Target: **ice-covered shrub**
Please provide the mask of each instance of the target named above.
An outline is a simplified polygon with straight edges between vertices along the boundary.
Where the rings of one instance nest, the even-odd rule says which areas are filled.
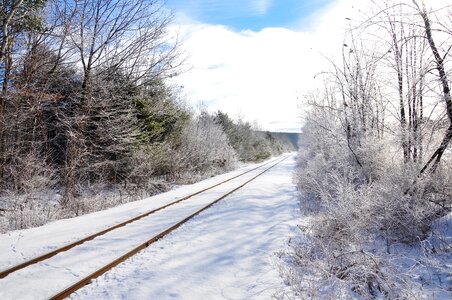
[[[56,207],[59,197],[58,192],[55,186],[57,182],[56,178],[56,171],[48,165],[40,155],[33,153],[24,154],[18,153],[12,160],[6,171],[10,174],[9,189],[0,192],[0,213],[4,221],[0,227],[0,231],[5,231],[13,229],[22,229],[42,225],[55,218],[58,214]]]
[[[300,200],[303,213],[310,221],[304,226],[303,241],[292,244],[294,252],[288,255],[295,265],[291,272],[284,271],[291,280],[295,290],[306,299],[314,298],[323,299],[330,297],[340,299],[358,298],[371,299],[379,298],[398,299],[421,299],[422,294],[420,285],[409,272],[407,275],[396,261],[402,260],[397,249],[401,247],[417,247],[432,234],[432,226],[437,219],[450,212],[452,197],[450,181],[451,175],[450,165],[444,164],[434,175],[418,177],[419,164],[413,163],[401,163],[389,140],[382,139],[378,140],[368,136],[362,138],[360,145],[353,147],[354,153],[348,148],[346,137],[338,133],[333,134],[329,129],[339,131],[334,123],[327,126],[320,126],[314,122],[308,122],[301,137],[302,141],[298,159],[298,167],[295,178],[300,194]],[[421,263],[429,270],[429,265],[438,264],[431,258],[423,258]],[[325,285],[331,285],[332,289],[325,289]]]
[[[413,186],[412,177],[396,170],[392,170],[392,174],[388,171],[387,177],[372,185],[368,198],[370,217],[375,223],[373,230],[386,237],[388,242],[417,243],[425,239],[431,231],[431,227],[434,220],[444,215],[448,210],[433,202],[430,198],[436,199],[440,194],[432,191],[432,188],[435,184],[435,178],[442,177],[437,173],[433,178],[418,180],[410,191],[406,193],[407,187]],[[440,190],[444,193],[444,188]],[[450,208],[450,199],[448,204]]]
[[[188,171],[200,173],[213,173],[218,170],[227,170],[234,166],[237,160],[234,149],[230,145],[229,141],[221,126],[214,122],[213,118],[207,112],[203,112],[185,127],[181,135],[180,143],[178,149],[179,158],[183,167],[184,171]]]
[[[59,208],[58,203],[61,197],[57,190],[44,189],[39,191],[35,190],[27,193],[3,192],[0,198],[0,206],[2,209],[0,212],[0,232],[6,232],[10,230],[24,229],[43,225],[50,221],[54,220],[61,217],[61,212]]]
[[[394,268],[390,259],[382,255],[360,249],[340,252],[332,250],[328,242],[319,240],[293,239],[291,243],[291,250],[278,254],[283,262],[279,265],[281,273],[286,281],[291,287],[291,292],[286,298],[280,297],[276,299],[421,299],[421,287],[410,282],[407,275]]]

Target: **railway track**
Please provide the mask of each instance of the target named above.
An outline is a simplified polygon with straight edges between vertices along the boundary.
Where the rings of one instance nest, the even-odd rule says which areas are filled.
[[[137,226],[136,223],[145,223],[138,225],[142,228],[149,228],[146,226],[159,224],[153,220],[146,221],[158,212],[167,211],[172,209],[177,211],[176,204],[185,205],[183,202],[196,196],[200,197],[204,193],[217,187],[231,182],[236,179],[251,173],[259,169],[265,168],[245,181],[239,182],[231,189],[226,192],[219,191],[217,195],[205,195],[210,198],[209,201],[201,200],[196,209],[176,223],[163,227],[149,237],[145,239],[141,237],[140,243],[124,254],[98,268],[94,272],[49,298],[52,299],[64,299],[77,290],[88,284],[93,280],[126,260],[173,231],[197,215],[241,188],[257,178],[287,158],[288,156],[281,159],[271,161],[244,172],[206,188],[171,202],[167,204],[115,225],[62,247],[29,260],[0,272],[0,278],[4,278],[23,269],[33,268],[35,264],[46,265],[46,261],[57,255],[61,256],[65,254],[69,258],[73,260],[73,256],[67,254],[73,248],[87,247],[95,248],[96,245],[91,246],[83,245],[90,241],[94,242],[107,235],[118,231],[125,227]],[[118,237],[113,237],[112,240],[120,238],[120,232]],[[189,205],[193,205],[192,200]],[[1,284],[2,279],[0,279],[0,288]],[[181,208],[182,211],[186,208]],[[123,235],[122,239],[125,239]]]
[[[0,272],[0,279],[5,277],[14,272],[50,258],[60,253],[71,249],[75,247],[118,228],[122,227],[139,220],[152,214],[171,206],[179,203],[207,191],[254,171],[267,165],[273,161],[270,161],[266,163],[246,171],[201,190],[183,197],[164,205],[144,213],[98,232],[85,237],[81,239],[54,250],[41,255],[32,259],[28,260],[4,270]]]

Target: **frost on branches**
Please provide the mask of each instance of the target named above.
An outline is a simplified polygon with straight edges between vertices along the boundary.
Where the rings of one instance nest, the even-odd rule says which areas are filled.
[[[306,95],[305,104],[309,108],[301,138],[298,170],[295,177],[300,193],[301,209],[304,215],[300,228],[300,237],[291,240],[291,251],[282,255],[281,271],[291,288],[290,292],[280,294],[280,298],[326,299],[449,299],[452,295],[452,280],[450,272],[452,268],[452,160],[450,140],[452,136],[452,105],[449,86],[451,77],[449,47],[437,46],[450,44],[452,25],[448,16],[450,8],[437,9],[424,6],[416,1],[395,2],[374,1],[372,15],[346,34],[341,62],[332,62],[331,73],[324,73],[325,89]]]

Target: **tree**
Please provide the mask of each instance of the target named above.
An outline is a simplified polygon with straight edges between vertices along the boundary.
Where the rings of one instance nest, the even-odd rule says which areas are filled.
[[[16,40],[15,40],[19,35],[31,30],[35,30],[41,28],[41,21],[37,14],[39,10],[45,5],[46,1],[44,0],[15,0],[11,1],[3,1],[0,5],[1,28],[0,39],[0,60],[3,65],[3,84],[2,91],[5,92],[7,87],[12,66],[12,52],[15,46]]]
[[[437,70],[442,88],[442,97],[446,108],[446,112],[449,121],[449,125],[439,146],[427,162],[420,172],[422,174],[428,169],[431,163],[430,171],[435,172],[441,160],[442,156],[446,150],[452,138],[452,100],[448,77],[445,68],[445,59],[448,53],[447,52],[452,48],[449,48],[445,54],[441,55],[439,51],[433,36],[430,18],[425,6],[425,2],[422,2],[422,8],[416,0],[412,0],[417,9],[424,23],[425,35],[435,60]]]
[[[5,176],[5,165],[8,159],[5,152],[9,152],[8,132],[6,130],[9,121],[6,115],[8,110],[7,103],[9,99],[8,91],[12,73],[14,67],[13,62],[14,51],[18,52],[19,39],[23,38],[24,34],[41,28],[42,24],[38,14],[39,10],[43,7],[46,1],[38,0],[14,0],[12,1],[1,1],[0,6],[0,65],[2,85],[0,100],[0,132],[0,185],[4,184],[3,180]]]
[[[99,76],[103,79],[107,80],[119,73],[130,81],[140,84],[145,84],[151,82],[158,77],[166,77],[177,71],[179,64],[176,59],[178,55],[177,44],[173,42],[173,36],[169,35],[167,27],[171,18],[165,11],[160,1],[154,0],[114,0],[110,1],[96,0],[77,0],[72,2],[64,1],[57,2],[58,10],[65,14],[60,26],[68,31],[60,30],[68,35],[67,42],[67,47],[73,50],[73,54],[81,61],[83,72],[82,88],[87,89],[91,83],[93,75]]]
[[[129,156],[139,136],[140,125],[136,115],[135,107],[136,101],[146,93],[146,89],[153,84],[175,74],[179,67],[177,42],[168,32],[167,26],[172,16],[163,9],[162,2],[155,0],[115,0],[111,1],[95,0],[53,0],[52,5],[53,16],[52,29],[57,37],[50,40],[60,59],[80,61],[81,65],[81,83],[78,91],[72,94],[68,102],[74,111],[67,117],[66,149],[64,173],[67,199],[72,198],[75,182],[84,181],[96,181],[102,176],[114,181],[120,181],[124,178],[126,170],[125,158]]]
[[[181,104],[177,102],[176,96],[161,80],[158,80],[145,86],[145,91],[133,102],[137,111],[137,116],[142,134],[140,138],[143,143],[160,143],[172,138],[176,138],[180,135],[182,130],[190,118],[188,111]]]

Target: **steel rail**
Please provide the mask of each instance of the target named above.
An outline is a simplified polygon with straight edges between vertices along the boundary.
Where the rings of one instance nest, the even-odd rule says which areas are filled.
[[[106,234],[111,231],[127,225],[133,222],[137,221],[154,213],[191,198],[197,195],[221,185],[242,176],[265,166],[275,161],[273,160],[246,171],[209,187],[196,192],[181,198],[162,206],[127,220],[116,225],[110,227],[64,246],[26,261],[17,265],[11,267],[0,272],[0,279],[4,278],[10,274],[17,271],[25,268],[29,266],[48,259],[60,253],[82,244],[95,238]]]
[[[260,173],[245,182],[207,205],[198,210],[182,220],[156,235],[146,241],[125,254],[106,265],[57,294],[48,299],[53,300],[57,300],[64,299],[76,291],[91,283],[93,279],[95,279],[136,254],[170,233],[172,232],[191,219],[220,201],[246,185],[277,165],[289,157],[288,155]]]

